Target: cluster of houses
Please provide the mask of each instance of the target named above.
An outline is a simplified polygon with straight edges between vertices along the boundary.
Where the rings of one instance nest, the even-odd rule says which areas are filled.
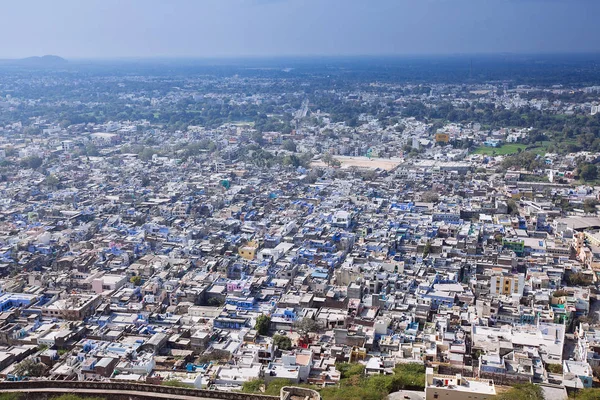
[[[398,363],[420,363],[426,366],[426,396],[477,394],[481,399],[496,395],[495,386],[534,381],[562,393],[592,386],[594,371],[600,370],[600,333],[595,299],[600,267],[600,219],[595,208],[598,189],[561,182],[524,179],[531,171],[496,172],[502,156],[487,158],[439,144],[471,136],[489,146],[526,137],[528,129],[479,134],[480,126],[449,125],[432,133],[427,125],[408,117],[397,133],[377,131],[376,119],[365,117],[360,129],[351,131],[341,122],[336,138],[323,139],[321,130],[299,129],[291,134],[264,133],[267,152],[294,153],[281,148],[286,140],[295,140],[298,154],[315,148],[341,158],[341,167],[326,165],[317,154],[310,166],[259,166],[234,153],[252,140],[252,127],[227,126],[211,131],[198,127],[175,133],[131,123],[92,127],[74,140],[61,128],[49,127],[33,140],[15,136],[4,142],[3,161],[14,162],[10,174],[3,175],[0,190],[0,377],[10,380],[32,378],[22,371],[27,360],[43,365],[40,377],[56,380],[109,380],[160,384],[173,380],[198,388],[240,390],[247,381],[283,379],[322,386],[338,384],[341,378],[338,363],[363,363],[366,374],[391,374]],[[167,152],[146,156],[125,150],[133,144],[146,143],[153,137],[154,148],[211,139],[221,153],[203,150],[184,160]],[[571,180],[576,157],[548,156],[549,172]],[[41,157],[40,167],[25,168],[18,160]],[[375,131],[379,139],[367,147],[363,134]],[[409,149],[426,150],[422,157],[404,157]],[[80,151],[93,145],[94,155]],[[326,130],[336,126],[327,119]],[[380,163],[385,154],[392,161]]]

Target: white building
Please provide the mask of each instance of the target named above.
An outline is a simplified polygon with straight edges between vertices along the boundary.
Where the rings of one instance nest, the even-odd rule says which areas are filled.
[[[74,144],[75,143],[71,140],[64,140],[62,141],[61,142],[61,147],[63,151],[69,151],[73,148]]]
[[[455,375],[442,375],[434,374],[433,368],[426,368],[426,375],[425,396],[426,400],[463,400],[468,398],[475,400],[486,400],[495,398],[496,392],[494,384],[492,380],[475,378],[469,378],[463,377],[459,374]]]
[[[123,275],[111,275],[107,274],[92,281],[92,288],[96,294],[100,294],[105,291],[116,290],[124,286],[127,282],[127,276]]]
[[[352,218],[351,214],[347,211],[339,210],[340,211],[336,211],[332,218],[332,224],[336,226],[348,228],[350,226]]]
[[[259,378],[261,371],[261,364],[254,364],[246,367],[236,366],[220,366],[215,374],[214,384],[221,386],[235,387],[237,386],[241,387],[244,383]]]
[[[585,361],[577,361],[563,360],[563,386],[574,389],[591,388],[593,381],[593,375],[591,366]]]

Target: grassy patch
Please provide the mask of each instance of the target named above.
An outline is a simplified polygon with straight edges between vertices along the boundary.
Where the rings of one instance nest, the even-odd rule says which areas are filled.
[[[553,144],[549,141],[541,141],[543,142],[538,142],[532,145],[529,145],[526,149],[526,150],[534,153],[535,154],[543,156],[544,155],[548,152],[547,148]]]
[[[423,390],[425,383],[425,369],[423,365],[417,364],[397,364],[392,375],[384,375],[364,376],[364,366],[357,364],[350,364],[344,363],[336,365],[342,374],[339,386],[323,388],[304,384],[296,385],[285,379],[276,379],[265,385],[264,393],[260,392],[263,387],[263,380],[255,380],[244,383],[243,392],[248,393],[260,393],[268,395],[278,396],[281,387],[288,385],[310,388],[319,392],[323,400],[385,400],[389,393],[404,389],[409,390]]]
[[[492,147],[481,146],[475,149],[473,153],[475,154],[494,155],[509,155],[518,153],[520,148],[521,151],[526,151],[531,152],[537,155],[544,156],[548,151],[548,147],[552,145],[552,142],[548,141],[544,141],[528,145],[520,143],[508,143],[496,148]]]
[[[63,394],[65,395],[60,395],[56,397],[52,397],[52,400],[105,400],[104,398],[98,397],[82,397],[72,394]]]
[[[174,380],[167,380],[162,382],[161,385],[164,386],[174,387],[181,388],[191,388],[190,386],[178,380],[172,379]]]
[[[481,146],[475,149],[473,153],[475,154],[494,155],[502,155],[513,154],[517,153],[520,148],[523,152],[527,147],[525,144],[515,143],[508,143],[510,144],[505,144],[499,147],[493,147]]]
[[[21,393],[3,393],[1,394],[0,395],[0,400],[21,400],[22,398],[22,397]]]

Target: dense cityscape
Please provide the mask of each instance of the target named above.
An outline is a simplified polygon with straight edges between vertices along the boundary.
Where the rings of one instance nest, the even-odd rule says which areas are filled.
[[[101,63],[66,61],[59,57],[34,58],[0,65],[0,378],[7,382],[112,382],[280,396],[282,387],[292,387],[305,397],[329,399],[535,399],[598,398],[600,371],[600,303],[597,299],[600,271],[600,75],[597,56],[572,60],[580,72],[576,79],[567,73],[574,65],[549,56],[542,67],[528,59],[496,57],[441,61],[429,59],[246,60],[213,64],[193,60]]]

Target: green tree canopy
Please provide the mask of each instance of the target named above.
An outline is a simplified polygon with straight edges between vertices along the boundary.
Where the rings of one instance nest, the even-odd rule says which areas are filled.
[[[364,373],[365,367],[363,364],[355,363],[337,363],[336,368],[341,374],[341,379],[345,379],[354,376],[362,376]]]
[[[296,145],[294,141],[290,139],[283,141],[282,146],[283,149],[289,151],[294,152],[298,151],[295,149],[297,149]]]
[[[308,334],[309,333],[313,333],[318,331],[319,329],[319,324],[314,320],[310,318],[302,318],[294,323],[294,328],[303,336]]]
[[[46,367],[44,364],[35,362],[33,359],[29,358],[23,361],[16,366],[14,370],[14,374],[21,377],[39,377],[43,376],[44,372],[46,371]]]
[[[130,277],[130,282],[135,286],[140,286],[142,280],[141,276],[137,275]]]
[[[292,344],[291,339],[287,336],[277,334],[273,336],[273,343],[281,350],[289,350],[292,348]]]
[[[585,181],[592,181],[597,179],[598,175],[598,171],[596,165],[587,163],[581,167],[580,177]]]
[[[49,187],[54,188],[58,187],[58,186],[60,182],[58,178],[54,175],[48,175],[47,177],[46,175],[45,181],[44,183]]]
[[[585,199],[583,205],[584,211],[588,213],[592,213],[596,212],[596,206],[598,205],[598,201],[594,199]]]
[[[261,315],[256,319],[255,328],[260,335],[265,335],[268,333],[270,326],[271,318],[265,315]]]
[[[40,167],[43,163],[43,159],[39,157],[34,155],[23,159],[21,163],[23,167],[27,168],[36,169]]]

